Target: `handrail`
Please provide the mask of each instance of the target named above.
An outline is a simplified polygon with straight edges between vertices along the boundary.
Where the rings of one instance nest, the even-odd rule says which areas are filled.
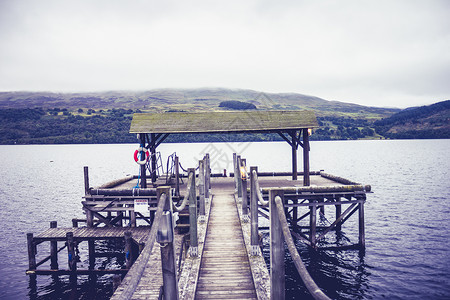
[[[173,210],[177,212],[181,212],[186,206],[189,201],[189,197],[190,193],[191,185],[193,178],[193,174],[195,173],[190,173],[189,176],[187,186],[187,190],[186,195],[183,200],[183,201],[180,206],[175,206],[177,205],[173,204]]]
[[[289,226],[287,222],[284,210],[284,206],[280,197],[276,195],[275,201],[278,214],[281,225],[284,238],[287,244],[288,248],[297,270],[305,285],[312,297],[317,300],[332,300],[324,293],[323,293],[314,281],[307,270],[295,246],[295,244],[290,233]]]
[[[152,227],[148,237],[145,242],[145,246],[146,245],[136,261],[135,262],[130,269],[127,274],[130,274],[130,276],[126,275],[121,285],[126,287],[120,294],[117,298],[122,300],[130,299],[135,291],[140,280],[144,272],[146,266],[150,258],[153,247],[156,240],[157,232],[167,197],[166,193],[162,193],[159,200]],[[113,300],[116,297],[112,297]]]
[[[255,188],[256,190],[256,194],[258,198],[258,199],[262,206],[268,206],[269,204],[269,200],[265,201],[263,198],[259,184],[257,172],[254,170],[253,169],[253,174],[256,186]]]

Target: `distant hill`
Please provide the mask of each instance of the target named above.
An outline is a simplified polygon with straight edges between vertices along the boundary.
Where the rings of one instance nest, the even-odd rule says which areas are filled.
[[[450,138],[450,100],[447,100],[430,105],[405,109],[389,117],[374,122],[375,128],[378,133],[388,138],[401,139],[443,138]]]
[[[253,90],[212,88],[205,88],[201,89],[158,89],[146,91],[118,91],[87,93],[61,93],[39,92],[0,92],[0,108],[30,108],[34,107],[49,108],[65,108],[72,112],[80,109],[130,109],[134,110],[138,109],[144,112],[156,112],[172,110],[181,111],[194,111],[217,110],[220,103],[224,101],[239,101],[253,104],[259,109],[295,110],[308,109],[315,110],[318,116],[352,114],[356,117],[363,117],[380,118],[389,116],[396,112],[400,109],[370,107],[349,103],[325,100],[317,97],[294,93],[265,93]]]
[[[91,93],[10,92],[0,92],[0,144],[37,144],[86,143],[136,143],[136,137],[128,133],[133,112],[200,111],[228,110],[235,109],[237,103],[261,110],[313,110],[316,114],[320,128],[315,129],[310,140],[380,139],[385,138],[449,138],[449,100],[425,107],[405,109],[371,107],[336,101],[330,101],[313,96],[291,93],[265,93],[251,90],[210,88],[202,89],[163,89],[133,92],[129,91],[118,91]],[[195,141],[199,142],[224,141],[224,137],[211,135],[171,135],[166,141],[177,142]],[[230,135],[226,137],[227,141],[260,140],[280,140],[279,135]]]

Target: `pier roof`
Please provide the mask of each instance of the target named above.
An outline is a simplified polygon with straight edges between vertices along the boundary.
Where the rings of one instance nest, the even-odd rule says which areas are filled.
[[[306,128],[316,128],[318,125],[314,112],[310,111],[240,111],[236,112],[226,111],[212,111],[210,112],[175,112],[153,113],[135,113],[131,122],[130,133],[160,133],[164,134],[177,133],[220,133],[243,132],[274,132],[296,130]]]

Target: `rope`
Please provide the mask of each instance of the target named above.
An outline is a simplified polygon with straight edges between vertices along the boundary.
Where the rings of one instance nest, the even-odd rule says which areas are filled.
[[[323,293],[314,281],[307,270],[297,250],[294,242],[290,233],[289,228],[284,211],[284,206],[280,197],[276,195],[275,199],[276,207],[278,214],[279,220],[281,224],[283,235],[294,263],[299,274],[306,287],[313,298],[317,300],[332,300],[324,293]]]
[[[191,185],[193,178],[193,173],[190,173],[189,176],[187,186],[187,195],[188,196],[184,197],[183,201],[180,206],[175,206],[177,205],[173,204],[173,210],[177,212],[181,212],[186,206],[189,201],[189,198]]]
[[[188,173],[188,170],[184,168],[183,167],[181,164],[181,162],[179,162],[179,166],[182,170],[183,172]],[[195,170],[197,171],[199,168],[198,166]]]
[[[253,170],[253,174],[255,182],[255,188],[258,199],[262,206],[268,206],[269,204],[269,200],[265,201],[263,198],[259,184],[258,177],[256,170]]]

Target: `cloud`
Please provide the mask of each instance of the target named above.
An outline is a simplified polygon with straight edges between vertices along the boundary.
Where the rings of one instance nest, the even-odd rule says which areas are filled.
[[[176,87],[192,88],[210,86],[253,89],[271,92],[295,92],[309,94],[327,99],[361,103],[366,105],[403,107],[429,103],[449,98],[448,67],[450,62],[449,5],[447,1],[363,1],[137,1],[48,1],[3,0],[0,5],[0,37],[3,41],[0,50],[0,90],[34,90],[79,91]]]

